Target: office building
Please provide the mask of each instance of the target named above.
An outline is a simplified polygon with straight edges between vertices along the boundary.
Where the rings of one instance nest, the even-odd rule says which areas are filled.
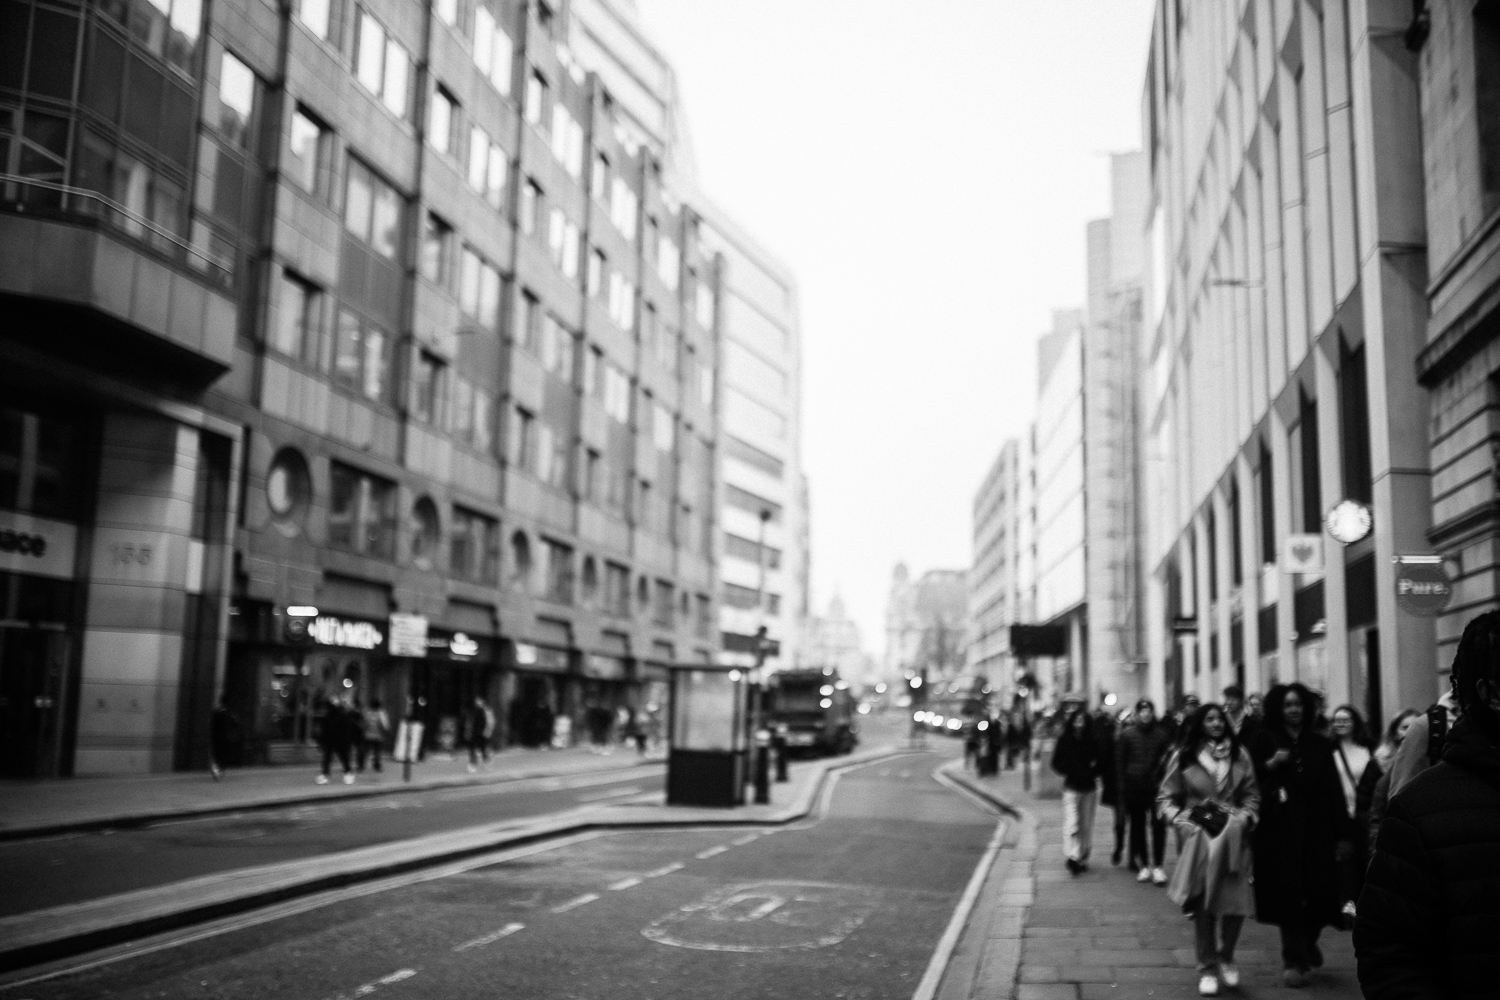
[[[1214,697],[1232,680],[1252,690],[1295,679],[1379,718],[1400,708],[1429,705],[1439,692],[1435,621],[1398,603],[1397,577],[1415,560],[1433,558],[1433,490],[1445,490],[1429,463],[1428,396],[1413,375],[1426,338],[1427,280],[1418,58],[1407,43],[1414,5],[1373,2],[1189,4],[1158,2],[1143,97],[1143,128],[1151,181],[1141,412],[1146,504],[1147,643],[1153,691],[1172,700],[1187,691]],[[1325,517],[1345,500],[1337,535],[1325,531]]]
[[[551,737],[551,720],[594,705],[662,710],[667,665],[711,660],[720,646],[717,599],[720,324],[728,224],[694,209],[677,180],[670,69],[613,4],[538,0],[301,0],[287,4],[132,0],[67,8],[8,2],[0,29],[12,55],[0,60],[0,254],[0,292],[9,320],[0,336],[0,528],[20,541],[0,556],[0,640],[4,650],[3,767],[16,775],[152,771],[205,765],[210,709],[221,694],[244,730],[244,761],[285,761],[309,757],[330,698],[381,699],[395,717],[411,708],[438,749],[459,738],[459,710],[478,695],[499,706],[504,739],[532,744]],[[644,62],[657,67],[659,88],[631,86]],[[790,490],[801,470],[787,457]]]
[[[1027,621],[1023,618],[1020,570],[1022,442],[1013,438],[1003,444],[974,499],[972,511],[972,555],[968,578],[967,657],[970,672],[986,676],[996,689],[1007,690],[1014,675],[1014,661],[1010,655],[1009,626]]]

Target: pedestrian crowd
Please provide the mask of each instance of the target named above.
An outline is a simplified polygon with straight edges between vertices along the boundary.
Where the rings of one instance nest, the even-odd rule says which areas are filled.
[[[1355,706],[1345,704],[1326,712],[1321,695],[1300,683],[1276,684],[1261,698],[1230,685],[1219,702],[1202,704],[1192,695],[1163,719],[1148,698],[1118,716],[1104,708],[1091,713],[1080,696],[1064,699],[1051,767],[1062,777],[1064,851],[1068,870],[1076,876],[1089,870],[1095,812],[1100,801],[1114,812],[1112,864],[1129,866],[1139,883],[1161,887],[1195,924],[1199,994],[1212,997],[1241,982],[1234,951],[1246,917],[1279,928],[1284,985],[1304,988],[1324,963],[1319,939],[1327,928],[1353,932],[1360,984],[1369,999],[1500,996],[1500,612],[1488,612],[1468,623],[1451,668],[1451,690],[1426,711],[1402,710],[1374,735]],[[1168,832],[1173,832],[1177,860],[1169,878],[1165,865]]]

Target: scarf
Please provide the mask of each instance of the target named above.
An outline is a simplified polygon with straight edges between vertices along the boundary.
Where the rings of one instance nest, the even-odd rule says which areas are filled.
[[[1227,790],[1228,778],[1231,767],[1230,752],[1230,742],[1226,739],[1216,742],[1205,740],[1200,749],[1198,761],[1205,771],[1213,780],[1217,793],[1222,796]]]

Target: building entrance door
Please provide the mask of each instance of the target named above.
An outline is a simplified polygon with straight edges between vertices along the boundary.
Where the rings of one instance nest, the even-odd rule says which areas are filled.
[[[7,777],[53,776],[59,773],[61,724],[72,637],[57,627],[0,625],[0,773]]]

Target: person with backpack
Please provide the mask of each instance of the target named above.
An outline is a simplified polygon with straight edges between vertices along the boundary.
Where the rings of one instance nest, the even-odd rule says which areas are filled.
[[[360,714],[360,738],[357,750],[357,769],[360,773],[364,772],[367,760],[372,763],[374,772],[380,773],[382,769],[382,749],[391,729],[389,718],[379,698],[374,698]]]
[[[1357,909],[1354,940],[1359,982],[1367,1000],[1405,1000],[1410,997],[1466,1000],[1495,997],[1500,986],[1500,947],[1496,947],[1500,917],[1500,847],[1500,611],[1478,615],[1465,627],[1455,655],[1451,678],[1458,716],[1443,736],[1440,762],[1424,768],[1395,791],[1381,827]]]

